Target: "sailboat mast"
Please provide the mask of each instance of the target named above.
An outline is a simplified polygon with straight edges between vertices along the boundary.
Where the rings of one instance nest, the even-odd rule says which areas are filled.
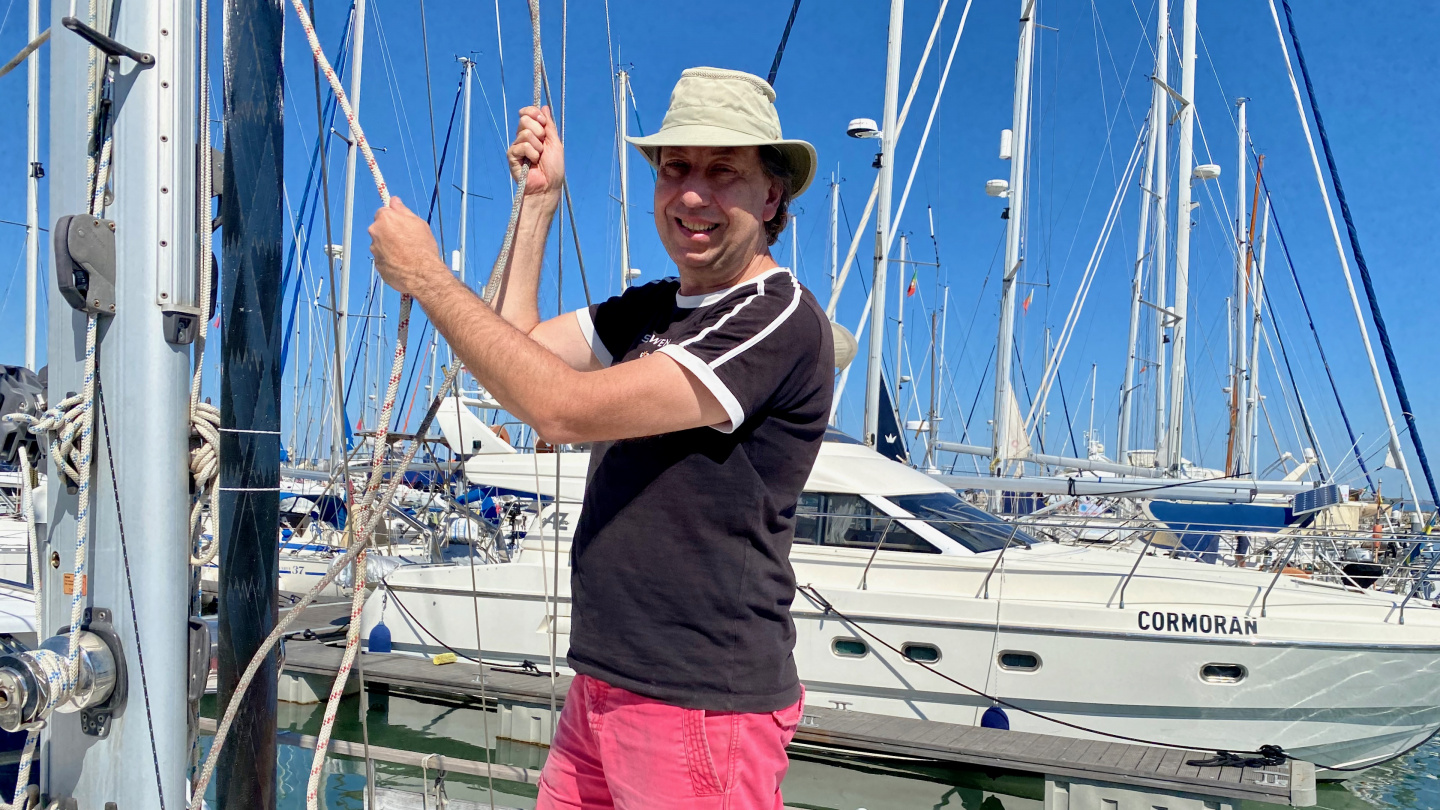
[[[1162,468],[1178,471],[1182,457],[1183,419],[1185,401],[1188,300],[1189,246],[1192,227],[1193,146],[1196,44],[1196,0],[1184,0],[1181,68],[1183,73],[1180,93],[1184,102],[1179,111],[1180,140],[1177,173],[1175,300],[1173,309],[1172,358],[1169,401],[1168,439]]]
[[[1264,273],[1269,214],[1269,199],[1267,195],[1262,202],[1263,208],[1261,212],[1252,212],[1252,241],[1255,246],[1252,250],[1256,257],[1253,267],[1252,284],[1253,310],[1250,343],[1250,362],[1251,376],[1246,394],[1249,404],[1247,412],[1249,424],[1245,426],[1244,436],[1251,449],[1251,459],[1255,458],[1258,451],[1258,412],[1261,401],[1258,382],[1259,360],[1259,347],[1261,335],[1264,294]],[[1261,213],[1260,227],[1258,235],[1254,233],[1254,213]],[[1258,197],[1259,183],[1257,178],[1256,191]],[[1263,167],[1263,154],[1259,163]]]
[[[283,329],[280,298],[283,245],[283,168],[284,6],[269,0],[230,0],[226,4],[225,64],[247,66],[226,74],[224,107],[226,115],[222,204],[223,272],[220,511],[215,519],[219,541],[219,706],[230,706],[240,675],[277,622],[279,489],[280,351]],[[230,734],[231,743],[221,752],[215,786],[219,809],[273,810],[276,805],[278,655],[272,651],[264,660],[243,699]]]
[[[898,128],[897,114],[899,73],[903,28],[904,0],[891,0],[882,124],[880,166],[877,195],[877,221],[873,273],[871,312],[873,321],[870,334],[865,401],[864,443],[873,448],[878,446],[879,424],[885,313],[885,292],[891,213],[891,197],[894,169],[894,153]]]
[[[1021,263],[1031,79],[1033,66],[1035,23],[1035,0],[1021,0],[1020,32],[1016,67],[1010,150],[1011,172],[1008,193],[1009,201],[1001,295],[999,332],[997,341],[995,395],[993,414],[992,446],[993,450],[992,473],[1002,474],[1013,449],[1009,445],[1011,429],[1011,372],[1013,357],[1016,281]]]
[[[72,215],[114,224],[114,309],[99,315],[96,350],[99,390],[92,402],[94,455],[89,470],[88,554],[79,584],[71,564],[79,541],[78,493],[64,485],[61,472],[51,465],[45,547],[64,563],[42,566],[42,639],[70,622],[73,592],[81,585],[92,617],[108,611],[128,672],[123,719],[110,724],[108,737],[87,736],[78,713],[56,713],[46,722],[39,759],[42,792],[64,805],[98,809],[111,802],[122,808],[154,807],[183,805],[190,744],[187,729],[187,622],[190,601],[189,494],[190,352],[166,342],[164,306],[196,304],[196,4],[171,0],[129,0],[96,19],[78,9],[79,20],[154,58],[144,69],[123,55],[117,65],[106,65],[106,56],[63,25],[71,4],[50,3],[49,138],[49,222]],[[47,299],[48,401],[58,403],[70,392],[85,392],[85,348],[88,317],[65,300],[52,273]],[[96,124],[107,117],[112,153],[108,178],[93,198],[89,191]],[[105,116],[95,102],[106,73],[127,83]],[[266,437],[278,458],[279,438]],[[279,199],[273,206],[278,235]],[[275,548],[273,523],[268,542]]]
[[[464,72],[462,153],[460,217],[458,243],[455,271],[462,284],[466,282],[468,212],[471,140],[471,122],[472,76],[475,64],[473,60],[467,57],[460,57]],[[456,390],[464,390],[463,380],[457,377]],[[450,350],[448,359],[450,363],[454,362],[453,350]],[[433,397],[433,378],[432,391],[426,393]]]
[[[1136,257],[1132,282],[1131,303],[1125,372],[1121,395],[1120,420],[1117,439],[1116,460],[1122,464],[1130,464],[1131,432],[1136,388],[1136,363],[1140,362],[1138,348],[1140,320],[1144,298],[1144,270],[1146,263],[1156,252],[1149,225],[1151,212],[1160,198],[1156,192],[1156,162],[1166,160],[1166,155],[1157,149],[1161,131],[1166,127],[1167,97],[1162,86],[1165,66],[1168,61],[1168,17],[1167,0],[1159,0],[1160,23],[1156,39],[1156,59],[1151,90],[1152,100],[1148,123],[1146,162],[1142,177]],[[1164,207],[1158,207],[1158,219],[1165,217]]]
[[[927,413],[926,423],[927,433],[926,457],[925,461],[927,471],[935,468],[935,446],[937,431],[937,415],[936,411],[938,378],[938,361],[939,347],[937,340],[938,310],[932,309],[930,329],[931,335],[930,357],[931,361],[930,376],[929,407]]]
[[[897,408],[903,408],[901,401],[902,387],[905,381],[904,370],[904,306],[907,288],[906,283],[907,273],[911,268],[910,262],[908,236],[902,233],[899,237],[899,264],[897,291],[896,341],[895,346],[895,403]]]
[[[38,185],[40,166],[38,155],[39,141],[39,56],[38,49],[27,56],[27,106],[26,253],[24,357],[25,367],[33,371],[37,369],[36,343],[39,269],[38,270],[39,250]],[[39,0],[29,0],[27,38],[33,43],[39,35]]]
[[[834,296],[838,273],[838,252],[839,186],[835,173],[832,172],[830,187],[829,253],[829,264],[830,296]]]
[[[1155,91],[1158,96],[1157,125],[1155,136],[1157,157],[1152,185],[1155,214],[1153,218],[1154,235],[1150,245],[1153,284],[1152,293],[1156,311],[1153,334],[1154,344],[1154,372],[1151,382],[1154,393],[1154,459],[1151,466],[1162,467],[1168,433],[1166,426],[1166,391],[1167,377],[1166,348],[1171,311],[1167,307],[1169,188],[1168,157],[1169,112],[1168,91],[1169,37],[1169,0],[1159,0],[1157,16],[1157,59],[1155,67],[1156,85]]]
[[[334,316],[337,321],[336,335],[338,364],[335,373],[340,380],[344,379],[345,363],[348,358],[348,317],[354,218],[354,202],[357,179],[359,149],[354,132],[347,129],[347,148],[342,227],[342,247]],[[347,96],[357,119],[360,113],[366,6],[366,0],[356,0],[353,19],[350,86]],[[349,419],[342,402],[334,416],[336,445],[332,452],[332,460],[338,464],[338,455],[344,453],[345,424]],[[328,189],[322,189],[321,193],[328,194]]]
[[[459,59],[463,67],[463,104],[461,190],[461,198],[459,210],[458,263],[454,269],[462,283],[466,281],[466,261],[470,162],[472,77],[474,62],[466,56]]]
[[[1233,406],[1230,445],[1233,449],[1233,459],[1227,462],[1227,474],[1251,473],[1248,431],[1248,405],[1249,356],[1248,343],[1250,320],[1250,282],[1248,277],[1251,255],[1246,219],[1248,206],[1246,198],[1248,173],[1246,149],[1248,141],[1246,117],[1246,99],[1237,99],[1238,116],[1237,129],[1236,201],[1235,237],[1236,243],[1234,311],[1234,328],[1235,362],[1231,395]]]
[[[630,280],[630,253],[628,215],[628,144],[626,140],[628,133],[627,101],[628,97],[628,71],[621,70],[617,72],[618,92],[618,103],[616,110],[618,133],[618,159],[620,202],[620,240],[621,262],[620,287],[622,291],[628,288]]]

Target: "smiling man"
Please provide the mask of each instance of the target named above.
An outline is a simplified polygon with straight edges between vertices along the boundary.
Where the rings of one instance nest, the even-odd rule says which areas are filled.
[[[630,140],[656,169],[655,225],[679,276],[633,287],[601,304],[541,322],[536,297],[546,237],[561,196],[564,151],[547,109],[525,108],[509,155],[512,171],[531,165],[512,258],[492,310],[454,278],[441,260],[427,225],[395,200],[369,228],[377,267],[390,286],[413,295],[473,374],[499,402],[552,443],[591,443],[591,472],[572,550],[572,627],[567,662],[576,672],[541,780],[539,808],[779,808],[787,745],[802,716],[802,691],[792,657],[794,576],[788,560],[797,501],[819,449],[830,411],[834,357],[831,328],[819,304],[768,251],[786,224],[788,203],[812,182],[816,161],[813,146],[782,137],[772,88],[756,75],[697,67],[682,73],[660,132]]]

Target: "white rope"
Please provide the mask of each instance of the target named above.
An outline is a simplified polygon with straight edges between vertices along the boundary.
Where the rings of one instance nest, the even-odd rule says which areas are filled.
[[[351,518],[359,528],[349,549],[275,627],[251,659],[238,681],[216,732],[213,744],[194,786],[190,808],[199,807],[243,697],[270,651],[293,623],[342,570],[353,563],[356,567],[351,615],[344,656],[338,670],[318,736],[307,792],[307,809],[317,807],[319,776],[332,731],[335,715],[358,650],[360,619],[365,590],[365,554],[384,509],[375,504],[389,503],[422,442],[412,442],[378,502],[389,427],[404,365],[412,298],[402,294],[391,375],[374,436],[370,474]],[[389,205],[390,195],[372,151],[335,72],[323,52],[310,19],[301,0],[291,1],[316,61],[344,113],[355,143],[359,146],[377,186],[383,205]],[[518,202],[514,207],[502,251],[487,285],[487,302],[493,299],[491,289],[499,286],[494,276],[502,273],[508,262],[519,214]],[[530,0],[535,56],[534,94],[537,106],[540,102],[543,65],[539,42],[539,0]],[[438,393],[441,397],[449,390],[461,365],[457,363],[448,368]],[[517,200],[523,196],[529,166],[522,167]],[[428,413],[421,430],[428,428],[430,421]]]
[[[208,335],[210,306],[213,297],[212,282],[212,225],[210,216],[213,194],[213,180],[209,123],[208,24],[208,0],[199,0],[197,11],[198,25],[199,109],[196,211],[199,246],[199,329],[194,346],[190,406],[191,436],[196,442],[190,452],[190,468],[195,492],[190,521],[190,561],[192,566],[205,566],[217,556],[219,546],[218,539],[219,495],[218,487],[220,410],[215,406],[201,401],[205,348]],[[213,525],[211,541],[195,550],[206,505]]]

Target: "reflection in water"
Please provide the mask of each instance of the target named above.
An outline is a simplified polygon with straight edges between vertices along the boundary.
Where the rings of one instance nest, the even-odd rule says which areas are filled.
[[[1043,810],[1044,782],[1040,777],[1002,772],[987,772],[920,764],[898,759],[886,761],[860,760],[795,745],[784,789],[786,806],[816,810]],[[369,739],[373,745],[476,761],[487,760],[533,769],[543,766],[546,748],[497,738],[500,724],[496,713],[480,711],[478,701],[462,697],[446,698],[370,694]],[[1344,784],[1321,785],[1318,806],[1324,810],[1406,810],[1440,807],[1440,743],[1431,742],[1402,760],[1376,768]],[[326,763],[321,807],[331,810],[364,810],[366,776],[361,760],[333,757]],[[302,810],[313,751],[282,745],[278,760],[279,810]],[[419,768],[379,762],[374,765],[377,788],[408,792],[419,808],[422,789],[431,797],[424,806],[435,807],[436,771],[431,767],[423,778]],[[446,774],[441,788],[449,799],[488,809],[492,803],[486,778]],[[278,712],[280,729],[313,735],[318,732],[324,705],[280,704]],[[531,785],[496,780],[493,785],[496,810],[533,810],[537,790]],[[343,702],[334,727],[335,739],[361,741],[360,696],[349,696]],[[212,695],[203,704],[207,717],[216,714]],[[1244,810],[1273,810],[1272,806],[1246,804]]]

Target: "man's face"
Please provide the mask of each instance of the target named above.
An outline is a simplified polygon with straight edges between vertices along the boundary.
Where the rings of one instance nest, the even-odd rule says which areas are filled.
[[[784,187],[764,173],[758,147],[662,147],[654,203],[656,227],[669,255],[682,272],[682,278],[688,277],[703,284],[722,284],[741,271],[757,255],[768,252],[764,223],[774,216]]]

